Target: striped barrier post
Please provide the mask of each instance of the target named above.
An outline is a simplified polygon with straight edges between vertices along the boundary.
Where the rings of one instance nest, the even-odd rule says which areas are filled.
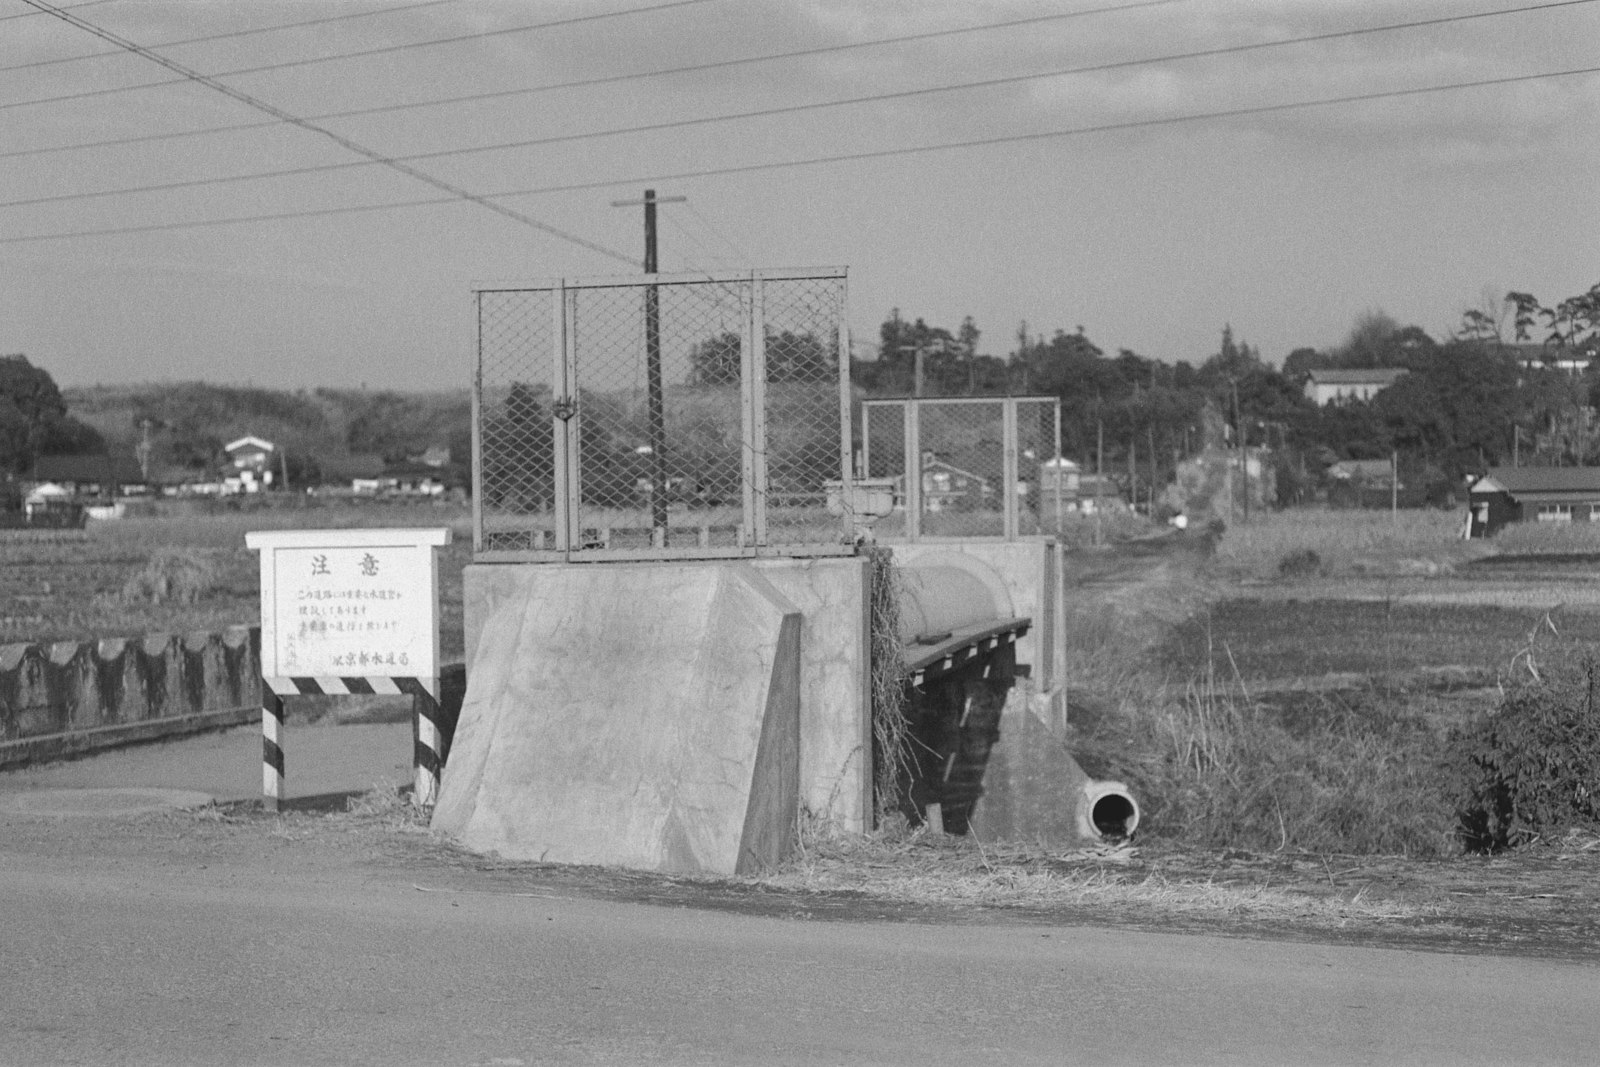
[[[280,694],[268,684],[262,688],[263,772],[263,787],[264,805],[268,811],[278,812],[283,793],[285,765],[282,744],[282,734],[284,718],[284,706]]]
[[[414,734],[413,756],[414,776],[413,804],[419,807],[431,806],[436,800],[441,769],[439,679],[435,677],[397,676],[363,676],[307,677],[263,677],[264,805],[268,810],[277,811],[282,801],[285,777],[282,743],[283,715],[283,697],[309,695],[408,695],[412,697]]]

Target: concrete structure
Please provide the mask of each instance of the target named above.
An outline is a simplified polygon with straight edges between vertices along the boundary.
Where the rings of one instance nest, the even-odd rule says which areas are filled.
[[[780,861],[791,846],[794,816],[800,809],[846,833],[873,828],[869,561],[860,557],[588,564],[472,564],[465,570],[464,595],[468,681],[432,825],[470,849],[519,858],[729,875]],[[993,837],[1075,844],[1110,831],[1093,823],[1083,794],[1090,782],[1065,749],[1059,545],[1040,541],[923,542],[891,545],[901,591],[901,638],[908,660],[940,653],[907,680],[913,734],[950,762],[941,786],[931,786],[932,762],[919,759],[910,795],[916,819],[930,800],[948,805],[956,832],[973,825]]]
[[[749,563],[473,565],[466,579],[468,682],[432,825],[469,848],[514,858],[622,866],[691,874],[741,874],[775,865],[792,850],[802,793],[816,795],[822,782],[802,782],[803,768],[830,782],[842,810],[861,822],[869,773],[864,696],[850,677],[865,679],[863,614],[860,633],[806,647],[806,606],[814,622],[864,611],[865,564],[850,559]],[[804,743],[805,723],[818,724],[822,712],[846,731],[813,730]],[[846,682],[844,706],[820,707]],[[831,651],[845,654],[843,663],[820,663]],[[844,612],[829,610],[842,595]]]
[[[236,626],[220,632],[148,635],[142,638],[0,646],[0,766],[24,764],[252,720],[259,714],[259,630]]]
[[[1322,406],[1345,401],[1368,401],[1379,392],[1393,384],[1407,372],[1400,368],[1335,369],[1312,369],[1304,386],[1305,395],[1315,404]]]
[[[1600,521],[1600,468],[1501,467],[1492,468],[1469,487],[1468,537],[1487,537],[1509,523],[1528,521],[1564,523]]]
[[[1065,650],[1058,646],[1058,635],[1064,631],[1064,617],[1060,594],[1060,546],[1051,540],[995,541],[895,543],[890,546],[897,564],[910,568],[944,566],[959,569],[971,575],[987,589],[999,616],[1028,618],[1032,624],[1016,645],[1017,675],[1026,682],[1009,699],[1033,706],[1035,713],[1048,724],[1064,730],[1064,703],[1061,696],[1061,680],[1065,664]]]

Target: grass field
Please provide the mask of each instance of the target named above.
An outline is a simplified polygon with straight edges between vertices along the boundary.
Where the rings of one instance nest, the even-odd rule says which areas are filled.
[[[1571,660],[1600,645],[1600,613],[1585,611],[1543,612],[1482,605],[1458,606],[1389,603],[1363,600],[1286,600],[1224,599],[1173,628],[1159,650],[1160,667],[1176,677],[1188,678],[1212,668],[1250,680],[1296,678],[1334,673],[1380,674],[1457,665],[1509,673],[1522,667],[1530,654],[1537,660]]]
[[[441,652],[447,658],[461,655],[461,571],[471,552],[470,522],[464,510],[423,505],[339,506],[214,511],[203,507],[177,507],[155,514],[94,523],[80,533],[49,537],[0,535],[0,644],[129,636],[161,631],[191,631],[259,623],[258,555],[244,546],[246,532],[264,529],[359,528],[369,526],[447,526],[453,530],[453,543],[440,550]]]

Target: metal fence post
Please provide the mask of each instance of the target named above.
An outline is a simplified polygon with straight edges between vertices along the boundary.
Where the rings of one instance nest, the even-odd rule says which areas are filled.
[[[752,376],[751,381],[752,408],[754,416],[750,442],[752,479],[755,487],[753,508],[749,517],[755,546],[767,545],[767,510],[770,487],[767,450],[767,367],[765,307],[765,279],[753,274],[751,285]]]
[[[1002,405],[1002,432],[1003,536],[1008,540],[1015,540],[1018,534],[1018,503],[1016,490],[1018,483],[1018,437],[1017,400],[1013,397],[1006,397]]]

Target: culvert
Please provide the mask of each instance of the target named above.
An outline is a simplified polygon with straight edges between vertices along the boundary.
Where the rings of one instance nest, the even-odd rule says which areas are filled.
[[[1080,799],[1079,814],[1079,830],[1083,837],[1104,840],[1126,840],[1132,837],[1139,825],[1140,811],[1137,803],[1127,786],[1122,782],[1092,780],[1085,783]]]

